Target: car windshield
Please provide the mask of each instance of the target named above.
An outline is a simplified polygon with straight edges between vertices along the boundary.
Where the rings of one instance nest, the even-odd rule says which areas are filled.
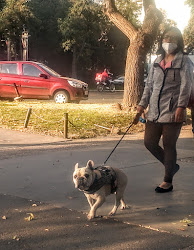
[[[59,74],[50,68],[43,64],[38,64],[39,68],[40,67],[49,74],[56,77],[60,77],[60,74]]]

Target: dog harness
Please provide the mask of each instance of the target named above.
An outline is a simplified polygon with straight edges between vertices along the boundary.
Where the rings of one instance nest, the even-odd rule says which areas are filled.
[[[93,194],[97,191],[103,186],[107,184],[111,185],[111,193],[114,193],[116,191],[117,187],[115,182],[116,180],[116,174],[114,170],[110,167],[99,166],[95,168],[94,169],[94,170],[98,170],[101,174],[101,176],[98,180],[97,175],[97,173],[95,179],[93,183],[89,188],[89,189],[84,191],[84,193],[89,194]]]

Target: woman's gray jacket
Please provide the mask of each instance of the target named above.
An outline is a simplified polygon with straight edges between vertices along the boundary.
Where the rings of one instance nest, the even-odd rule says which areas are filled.
[[[187,55],[182,55],[184,54],[180,52],[175,55],[174,61],[173,59],[172,63],[172,67],[164,70],[159,63],[163,60],[163,56],[159,56],[155,61],[150,70],[144,90],[141,100],[139,105],[144,107],[146,109],[149,104],[149,109],[147,115],[147,120],[157,122],[164,123],[168,123],[175,122],[175,114],[177,107],[181,107],[185,108],[185,120],[186,118],[186,108],[188,104],[189,99],[191,90],[191,85],[194,84],[193,71],[193,66],[192,62]]]

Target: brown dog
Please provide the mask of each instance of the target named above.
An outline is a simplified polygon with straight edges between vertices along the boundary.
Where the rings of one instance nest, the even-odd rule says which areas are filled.
[[[77,188],[85,193],[91,209],[88,215],[88,219],[90,220],[94,218],[96,214],[96,210],[105,202],[106,197],[112,193],[116,194],[115,204],[109,215],[115,215],[116,211],[121,203],[121,209],[125,209],[126,205],[123,199],[123,195],[127,184],[127,177],[120,169],[108,167],[108,166],[104,167],[102,166],[94,168],[94,164],[93,161],[89,160],[86,167],[80,168],[78,166],[78,162],[75,166],[75,170],[73,174],[73,181],[75,185],[75,188]]]

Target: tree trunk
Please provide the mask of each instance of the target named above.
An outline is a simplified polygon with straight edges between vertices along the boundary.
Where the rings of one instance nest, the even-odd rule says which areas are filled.
[[[6,42],[7,46],[7,61],[11,61],[11,42],[9,38],[8,38]]]
[[[123,103],[125,108],[128,108],[135,105],[139,100],[141,97],[143,90],[144,84],[144,65],[146,57],[145,52],[143,55],[137,43],[132,43],[128,49],[127,59],[126,60],[125,79],[124,92]]]
[[[73,78],[77,78],[77,63],[79,60],[80,56],[82,53],[84,49],[85,45],[85,41],[83,41],[82,44],[81,48],[79,49],[76,48],[76,46],[74,46],[73,51],[73,55],[72,70],[72,76]]]
[[[118,12],[115,6],[115,0],[105,0],[105,12],[111,21],[128,37],[130,41],[130,45],[128,51],[126,62],[125,77],[124,93],[123,102],[124,108],[128,109],[129,107],[137,105],[141,97],[143,91],[144,85],[144,68],[146,57],[146,55],[155,41],[158,29],[159,26],[162,20],[162,13],[156,9],[154,0],[144,0],[143,4],[145,12],[145,16],[143,24],[141,28],[137,29],[127,20]]]
[[[77,78],[77,59],[76,46],[74,46],[73,50],[73,54],[72,69],[72,78]]]

